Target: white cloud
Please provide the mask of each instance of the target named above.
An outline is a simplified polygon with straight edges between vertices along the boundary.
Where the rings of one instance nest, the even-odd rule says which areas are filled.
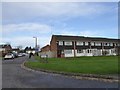
[[[27,46],[34,46],[35,42],[34,38],[33,37],[33,36],[38,37],[38,45],[42,46],[46,44],[47,43],[49,44],[50,37],[51,31],[51,26],[45,24],[35,23],[23,23],[19,24],[11,24],[3,25],[2,31],[0,31],[0,33],[4,34],[3,35],[3,38],[1,38],[0,39],[2,39],[2,41],[6,43],[7,42],[11,43],[11,45],[18,46],[18,45]]]
[[[3,2],[119,2],[119,0],[0,0]]]
[[[22,23],[20,24],[11,24],[3,25],[3,32],[4,34],[8,34],[16,32],[16,33],[19,32],[17,33],[22,32],[23,32],[24,35],[24,31],[26,33],[27,31],[29,35],[29,33],[37,32],[42,34],[51,32],[51,27],[49,25],[36,23]]]
[[[11,38],[5,37],[7,38],[3,38],[1,39],[5,42],[3,43],[9,43],[13,46],[19,46],[19,45],[23,46],[24,49],[26,46],[30,46],[35,47],[35,39],[33,37],[27,36],[29,37],[24,36],[22,37]],[[47,36],[42,36],[44,37],[37,37],[38,41],[37,39],[38,42],[36,43],[41,46],[39,47],[42,47],[47,44],[49,44],[51,37],[49,36],[45,37]]]
[[[101,14],[108,13],[106,12],[111,11],[111,8],[107,6],[97,3],[69,3],[71,2],[64,3],[66,2],[62,3],[63,2],[59,3],[39,3],[41,2],[37,3],[32,2],[34,3],[24,3],[20,2],[18,3],[3,3],[3,20],[20,20],[33,19],[40,18],[38,19],[47,18],[56,18],[60,20],[61,19],[71,18],[81,16],[85,16]]]

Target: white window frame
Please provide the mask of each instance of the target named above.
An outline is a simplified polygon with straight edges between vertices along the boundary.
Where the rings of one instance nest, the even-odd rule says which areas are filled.
[[[110,46],[113,46],[113,43],[110,43]]]
[[[94,42],[91,42],[91,46],[94,46]]]
[[[81,42],[77,41],[76,45],[79,46],[83,46],[83,42]]]
[[[88,46],[88,42],[85,42],[85,46]]]
[[[83,50],[82,49],[78,49],[77,52],[78,53],[83,53]]]
[[[65,45],[68,46],[72,46],[72,41],[65,41]],[[68,43],[69,43],[69,44],[68,45]]]
[[[62,46],[63,45],[63,41],[59,41],[59,45]]]
[[[115,46],[118,46],[118,43],[115,43]]]
[[[100,42],[96,42],[95,45],[96,46],[101,46],[101,43]]]
[[[120,43],[118,43],[118,46],[120,46]]]
[[[109,43],[107,42],[104,42],[104,46],[110,46],[109,45]],[[107,45],[105,44],[107,43]]]
[[[64,50],[64,54],[72,54],[72,50]]]

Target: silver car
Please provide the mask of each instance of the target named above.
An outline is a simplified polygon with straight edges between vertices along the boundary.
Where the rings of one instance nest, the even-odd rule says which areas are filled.
[[[14,59],[15,58],[13,54],[11,53],[9,53],[5,55],[4,59]]]

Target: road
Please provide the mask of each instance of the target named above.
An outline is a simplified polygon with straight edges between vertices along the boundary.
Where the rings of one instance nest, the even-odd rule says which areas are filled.
[[[21,58],[17,58],[13,60],[6,60],[2,62],[2,88],[118,88],[118,83],[114,83],[98,81],[94,80],[79,80],[74,78],[68,77],[62,76],[64,75],[59,75],[47,74],[40,72],[41,73],[26,70],[22,68],[21,69],[21,65],[26,59],[27,61],[28,57],[19,57]]]

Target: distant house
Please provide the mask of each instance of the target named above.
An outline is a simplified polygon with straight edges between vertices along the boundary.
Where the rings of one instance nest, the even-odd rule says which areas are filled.
[[[18,48],[14,48],[13,47],[12,52],[17,53],[21,52],[20,51],[20,49]]]
[[[88,56],[94,56],[111,55],[117,55],[119,54],[118,50],[120,46],[119,42],[118,44],[118,39],[103,38],[93,37],[76,36],[59,35],[52,35],[51,42],[50,40],[50,45],[44,46],[46,47],[41,48],[41,54],[43,54],[44,53],[49,55],[49,57],[71,57]]]
[[[52,57],[53,56],[51,50],[51,46],[49,45],[45,45],[47,46],[42,47],[40,53],[41,56],[47,55],[47,57]]]
[[[12,48],[10,44],[1,44],[0,47],[0,56],[3,57],[8,53],[12,52]]]
[[[31,53],[35,54],[35,49],[33,48],[30,49],[29,47],[26,51],[26,53],[29,53],[27,54]]]

